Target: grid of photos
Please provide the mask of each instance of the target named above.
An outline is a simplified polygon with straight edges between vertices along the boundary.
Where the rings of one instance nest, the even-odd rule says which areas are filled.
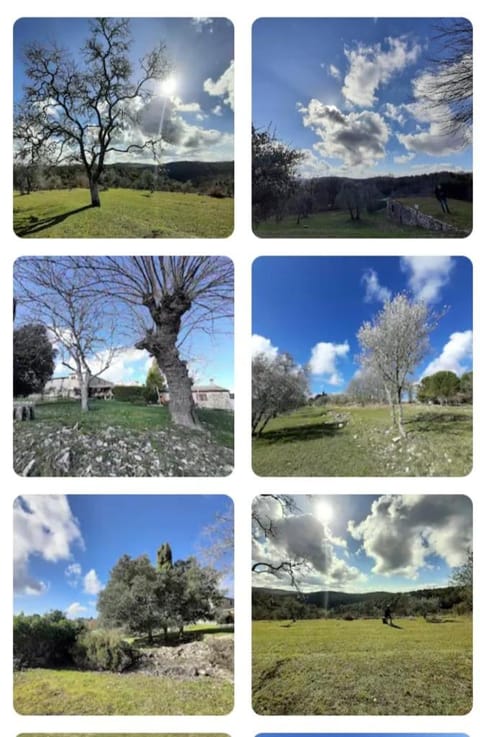
[[[19,17],[13,24],[13,222],[9,220],[13,317],[13,433],[5,468],[12,478],[8,515],[13,541],[13,675],[7,708],[14,711],[10,737],[236,737],[297,737],[469,737],[475,712],[474,532],[476,468],[473,422],[475,272],[473,180],[473,24],[460,17],[262,17],[261,8],[250,16],[252,75],[235,67],[234,47],[246,45],[243,10],[232,10],[232,17]],[[251,151],[251,198],[234,200],[235,188],[248,189],[242,164]],[[445,716],[456,731],[420,731],[427,718],[437,730]],[[368,719],[360,734],[345,730],[359,716]],[[239,94],[234,140],[234,80]],[[40,247],[19,247],[38,238]]]

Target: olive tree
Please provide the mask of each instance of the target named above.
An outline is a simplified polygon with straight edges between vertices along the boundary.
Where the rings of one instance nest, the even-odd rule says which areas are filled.
[[[254,356],[252,362],[252,433],[257,435],[261,434],[269,420],[282,413],[290,411],[306,403],[308,392],[308,379],[305,369],[297,365],[289,354],[280,354],[272,358],[261,353]]]
[[[436,326],[440,316],[433,313],[424,302],[415,302],[406,295],[401,293],[386,301],[381,309],[371,321],[364,322],[357,334],[361,350],[360,360],[364,369],[370,370],[381,377],[392,412],[392,422],[397,425],[400,436],[405,437],[402,408],[402,397],[408,386],[409,378],[426,355],[429,349],[429,336]]]
[[[138,72],[134,70],[129,54],[132,38],[128,19],[98,18],[90,22],[90,31],[81,50],[76,54],[54,42],[47,45],[38,41],[29,44],[24,48],[25,74],[29,81],[24,90],[24,96],[15,111],[14,130],[18,159],[26,166],[33,166],[42,158],[57,164],[78,163],[82,165],[88,180],[92,207],[100,207],[99,185],[109,153],[126,154],[155,146],[155,140],[146,140],[139,128],[139,111],[151,100],[154,89],[152,83],[165,77],[171,71],[165,45],[161,43],[140,60]]]
[[[25,395],[36,392],[41,392],[54,371],[56,351],[53,347],[46,328],[41,324],[30,323],[23,326],[14,331],[13,341],[14,377],[14,396]]]

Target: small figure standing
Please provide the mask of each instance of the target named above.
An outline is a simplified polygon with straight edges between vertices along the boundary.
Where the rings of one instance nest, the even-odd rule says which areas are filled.
[[[386,624],[393,625],[393,622],[391,609],[389,605],[387,605],[384,612],[384,621]]]
[[[435,195],[441,206],[443,212],[450,214],[448,206],[447,197],[444,189],[441,184],[437,184],[434,191]]]

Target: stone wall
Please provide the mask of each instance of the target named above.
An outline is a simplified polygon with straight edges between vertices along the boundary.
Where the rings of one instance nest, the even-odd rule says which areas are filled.
[[[394,199],[389,199],[387,203],[386,213],[388,218],[402,225],[408,225],[434,231],[439,231],[453,233],[457,232],[454,227],[422,212],[415,207],[410,207],[405,205]]]

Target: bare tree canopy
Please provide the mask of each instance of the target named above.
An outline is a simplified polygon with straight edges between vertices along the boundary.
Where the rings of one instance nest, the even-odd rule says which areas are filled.
[[[87,411],[89,386],[92,378],[100,375],[109,368],[118,350],[121,336],[114,304],[105,302],[93,287],[91,273],[77,268],[74,260],[69,257],[47,257],[41,258],[25,257],[17,260],[14,269],[15,293],[19,321],[26,322],[33,320],[45,326],[58,353],[58,359],[64,367],[75,373],[80,386],[82,411]]]
[[[100,207],[99,184],[108,154],[112,152],[122,153],[154,147],[156,142],[141,136],[133,137],[133,129],[138,123],[139,102],[147,103],[153,95],[151,82],[164,78],[170,71],[165,45],[161,43],[139,61],[139,69],[136,73],[129,59],[128,52],[132,41],[128,19],[98,18],[90,22],[90,33],[78,56],[54,43],[46,45],[36,42],[29,44],[24,51],[26,75],[31,82],[25,87],[23,99],[15,111],[14,136],[17,142],[17,158],[27,164],[34,164],[42,158],[57,163],[81,163],[88,177],[92,206]]]
[[[420,92],[432,108],[438,111],[441,116],[446,116],[443,127],[446,134],[457,134],[463,136],[466,142],[470,142],[473,119],[473,31],[471,22],[464,18],[452,18],[440,21],[436,26],[436,34],[433,39],[434,49],[430,61],[430,74],[423,76]]]
[[[87,271],[106,301],[120,301],[129,306],[133,312],[131,321],[132,331],[136,336],[136,347],[147,351],[156,361],[167,381],[169,394],[169,408],[172,421],[185,427],[201,429],[191,392],[191,383],[187,363],[180,355],[181,342],[194,330],[214,332],[218,321],[233,314],[233,263],[229,258],[201,256],[134,256],[125,257],[86,258],[78,260],[79,267]]]

